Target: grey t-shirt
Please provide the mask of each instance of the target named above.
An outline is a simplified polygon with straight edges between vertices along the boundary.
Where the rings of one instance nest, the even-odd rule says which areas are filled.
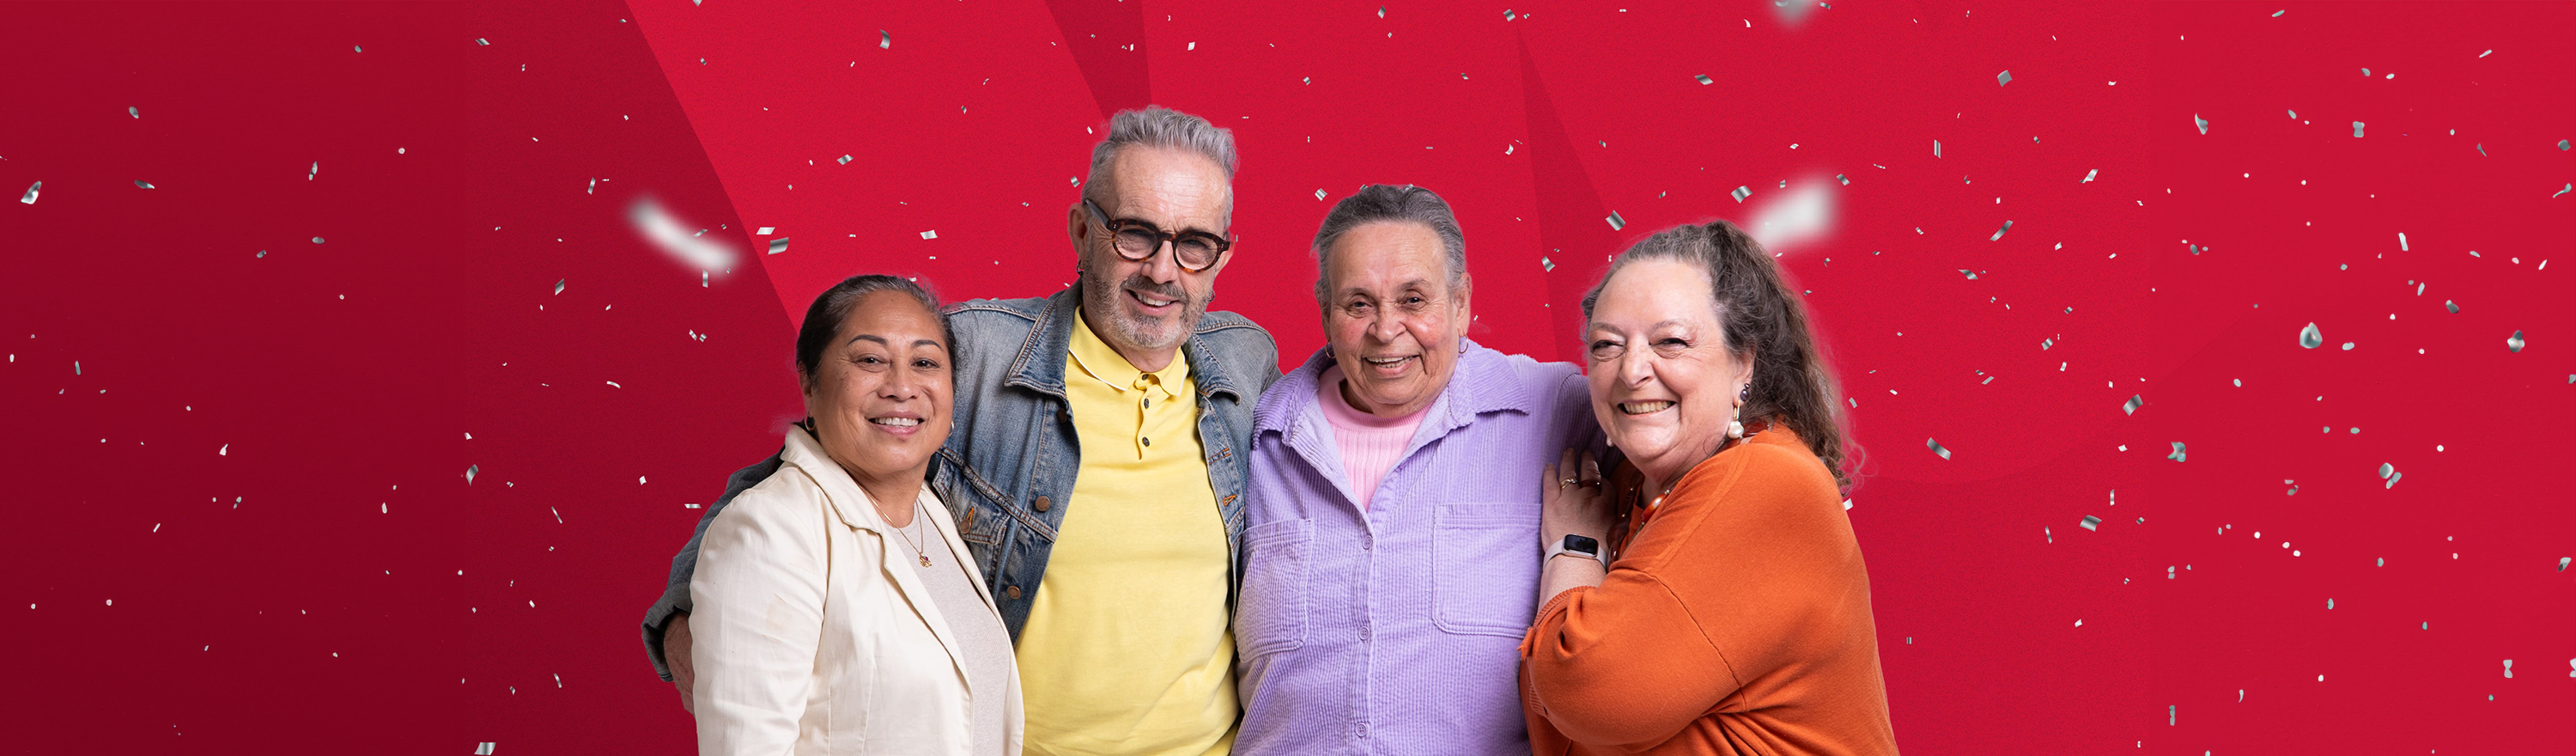
[[[1007,755],[1005,711],[1009,670],[1014,662],[1014,649],[997,613],[977,593],[975,582],[981,579],[935,530],[921,533],[930,542],[920,544],[929,551],[930,566],[918,568],[932,600],[961,647],[960,653],[974,696],[970,704],[971,752],[979,754]],[[916,512],[916,517],[931,516],[929,512]],[[908,541],[901,547],[912,548]]]

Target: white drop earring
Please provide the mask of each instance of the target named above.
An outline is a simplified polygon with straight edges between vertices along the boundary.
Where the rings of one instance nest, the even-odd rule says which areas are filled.
[[[1745,435],[1744,427],[1740,420],[1742,404],[1749,395],[1749,384],[1745,389],[1741,390],[1737,401],[1734,406],[1726,432],[1726,436],[1731,439],[1742,439]]]

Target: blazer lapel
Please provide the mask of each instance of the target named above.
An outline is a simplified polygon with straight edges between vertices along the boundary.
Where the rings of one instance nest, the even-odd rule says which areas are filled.
[[[901,537],[888,533],[895,529],[883,519],[873,501],[837,463],[831,461],[812,437],[800,428],[791,433],[784,457],[787,462],[805,469],[822,487],[833,511],[847,526],[877,539],[881,556],[877,568],[947,652],[961,685],[971,685],[959,655],[959,645],[921,580],[919,568],[906,553],[907,547],[895,543]],[[924,529],[944,533],[953,529],[945,524],[945,509],[932,497],[914,517],[930,517],[932,526]],[[926,480],[922,495],[928,496]]]

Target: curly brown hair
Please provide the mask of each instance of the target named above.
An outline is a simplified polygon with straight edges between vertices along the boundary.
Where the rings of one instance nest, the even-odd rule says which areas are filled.
[[[1855,484],[1846,457],[1847,448],[1856,456],[1857,448],[1847,440],[1836,381],[1811,330],[1801,299],[1790,289],[1775,259],[1739,227],[1725,220],[1680,226],[1651,235],[1619,254],[1581,302],[1588,323],[1604,284],[1624,266],[1642,260],[1675,260],[1698,267],[1710,278],[1714,306],[1727,343],[1739,356],[1749,349],[1756,359],[1742,416],[1749,418],[1769,418],[1792,429],[1833,474],[1839,486],[1847,492]]]

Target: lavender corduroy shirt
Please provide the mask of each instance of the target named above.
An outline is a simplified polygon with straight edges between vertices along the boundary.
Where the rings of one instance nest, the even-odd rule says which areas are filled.
[[[1320,351],[1263,393],[1255,409],[1241,591],[1235,619],[1239,696],[1245,711],[1234,750],[1236,754],[1525,754],[1529,752],[1517,687],[1517,645],[1535,610],[1541,551],[1539,528],[1542,469],[1570,446],[1601,451],[1584,379],[1575,366],[1504,354],[1466,341],[1453,375],[1363,512],[1356,503],[1318,399],[1317,379],[1331,360]]]

